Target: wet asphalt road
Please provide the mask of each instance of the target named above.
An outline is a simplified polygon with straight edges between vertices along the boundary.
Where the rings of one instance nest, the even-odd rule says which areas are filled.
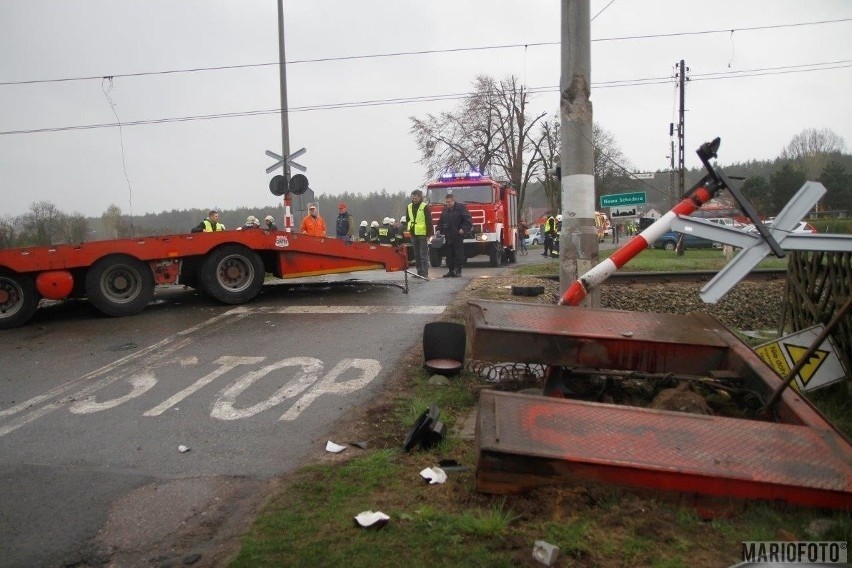
[[[135,317],[112,319],[95,315],[86,302],[68,302],[41,309],[29,326],[0,332],[0,566],[47,566],[146,559],[175,560],[158,548],[202,511],[214,513],[220,497],[244,498],[266,480],[295,468],[309,451],[325,445],[335,421],[348,410],[369,400],[402,356],[421,340],[423,324],[436,319],[469,279],[502,273],[483,260],[471,259],[462,278],[440,279],[445,269],[432,269],[432,282],[409,279],[409,295],[394,287],[329,283],[355,278],[403,285],[402,275],[375,271],[319,278],[307,287],[294,286],[294,281],[267,286],[257,301],[237,307],[214,304],[193,291],[173,286],[158,291],[156,301]],[[539,249],[518,260],[522,263],[543,261]]]

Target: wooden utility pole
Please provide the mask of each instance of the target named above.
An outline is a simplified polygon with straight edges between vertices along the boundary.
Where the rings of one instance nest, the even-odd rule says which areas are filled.
[[[562,133],[560,151],[561,173],[561,210],[563,222],[560,237],[560,295],[581,275],[591,269],[598,261],[598,240],[594,223],[595,201],[593,123],[592,104],[590,100],[591,71],[590,54],[590,0],[561,0],[561,46],[560,113]],[[596,290],[582,301],[584,307],[599,307],[599,297]]]

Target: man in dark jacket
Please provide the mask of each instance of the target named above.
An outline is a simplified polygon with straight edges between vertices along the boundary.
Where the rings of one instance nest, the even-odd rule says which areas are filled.
[[[336,238],[346,240],[351,240],[353,232],[353,227],[352,216],[348,212],[347,205],[341,202],[338,206],[339,213],[336,222]]]
[[[442,277],[461,277],[461,269],[465,259],[464,246],[464,235],[472,231],[472,221],[470,213],[464,205],[456,202],[453,192],[447,192],[445,200],[445,206],[442,211],[438,226],[440,233],[446,238],[446,260],[449,272]]]

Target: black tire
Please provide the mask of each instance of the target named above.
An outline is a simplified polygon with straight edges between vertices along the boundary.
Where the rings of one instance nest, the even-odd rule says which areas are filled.
[[[24,325],[32,318],[38,306],[39,298],[33,279],[29,276],[7,272],[0,272],[0,329],[8,329]]]
[[[493,267],[498,267],[500,264],[502,253],[499,243],[493,243],[493,246],[490,247],[489,254],[490,265]]]
[[[667,251],[674,251],[676,247],[676,243],[671,241],[666,241],[664,244],[664,249]]]
[[[517,262],[517,251],[514,249],[510,249],[507,255],[508,259],[508,263],[512,264]]]
[[[87,271],[85,281],[85,290],[91,304],[100,312],[109,316],[118,317],[136,314],[146,307],[154,298],[154,278],[151,268],[145,263],[133,257],[125,255],[110,255],[99,260]]]
[[[209,253],[202,263],[200,279],[202,290],[213,298],[223,303],[230,304],[238,304],[250,301],[256,297],[262,288],[265,275],[263,262],[256,253],[241,245],[225,245]]]
[[[511,288],[512,295],[519,296],[528,296],[528,297],[540,295],[544,293],[544,286],[527,286],[513,285]]]
[[[430,248],[429,251],[430,264],[433,268],[437,268],[441,266],[442,258],[437,249]]]

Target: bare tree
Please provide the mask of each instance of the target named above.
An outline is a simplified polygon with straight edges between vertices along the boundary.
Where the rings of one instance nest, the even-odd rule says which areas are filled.
[[[64,216],[62,224],[62,234],[65,242],[71,244],[82,243],[86,241],[89,234],[89,221],[81,212],[74,212],[73,214]]]
[[[492,113],[498,117],[497,123],[500,128],[500,152],[495,154],[494,160],[511,186],[519,191],[518,210],[522,209],[528,183],[539,171],[542,161],[540,148],[544,139],[540,132],[534,139],[533,128],[547,115],[543,112],[530,120],[527,115],[528,94],[522,86],[518,85],[516,77],[512,76],[494,86],[497,90],[499,104],[492,109]]]
[[[456,110],[422,118],[410,117],[412,124],[411,130],[421,154],[421,161],[426,167],[427,179],[435,179],[439,174],[450,170],[471,169],[482,172],[497,169],[496,176],[504,179],[519,192],[519,203],[523,202],[526,186],[536,173],[541,160],[538,148],[542,138],[532,138],[533,128],[545,114],[530,119],[527,114],[528,94],[513,76],[499,82],[488,76],[478,76],[473,84],[474,91]]]
[[[612,134],[597,123],[593,123],[594,165],[595,189],[596,202],[600,196],[629,189],[633,184],[629,175],[632,166],[620,148]],[[543,139],[540,145],[544,176],[540,179],[552,211],[559,210],[561,203],[561,181],[552,173],[560,162],[559,152],[561,140],[560,118],[557,114],[551,121],[544,123],[540,126],[540,133]]]
[[[7,214],[0,217],[0,249],[10,248],[15,245],[18,228],[20,224],[20,219]]]
[[[795,162],[803,169],[807,179],[816,180],[831,159],[833,154],[839,154],[845,150],[845,140],[839,135],[828,128],[818,129],[808,128],[795,135],[782,151],[781,157]]]
[[[22,216],[22,224],[25,230],[28,234],[28,239],[32,244],[46,246],[54,243],[55,239],[60,235],[63,214],[52,202],[46,201],[39,201],[31,204],[29,211]]]
[[[561,138],[560,126],[561,122],[558,113],[549,121],[543,122],[540,126],[540,135],[542,139],[540,150],[542,161],[542,169],[543,177],[539,179],[547,200],[549,211],[559,211],[561,204],[561,181],[556,174],[556,169],[560,162],[559,158]]]
[[[615,193],[629,189],[636,182],[632,182],[628,173],[634,168],[622,151],[613,134],[597,123],[593,123],[594,169],[596,198],[608,194]]]

